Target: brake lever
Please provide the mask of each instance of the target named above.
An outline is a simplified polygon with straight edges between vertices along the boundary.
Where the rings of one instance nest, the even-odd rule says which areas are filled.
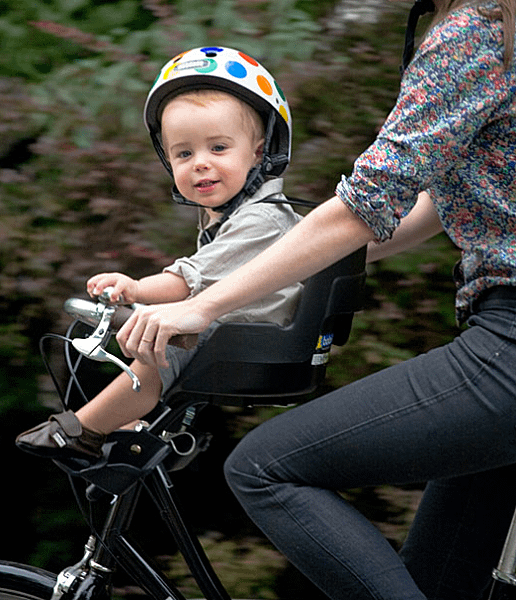
[[[72,344],[75,349],[84,356],[90,359],[100,362],[111,362],[128,374],[132,381],[132,388],[135,392],[139,392],[141,388],[139,379],[136,375],[122,360],[106,351],[104,346],[108,341],[110,333],[109,327],[111,322],[112,317],[115,312],[116,308],[113,306],[106,305],[102,313],[101,319],[95,331],[88,338],[77,338],[72,340]]]

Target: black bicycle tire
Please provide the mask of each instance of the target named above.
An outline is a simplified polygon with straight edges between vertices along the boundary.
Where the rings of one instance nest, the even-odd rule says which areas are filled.
[[[12,562],[0,561],[0,600],[50,600],[56,581],[56,575],[45,570],[30,566]]]

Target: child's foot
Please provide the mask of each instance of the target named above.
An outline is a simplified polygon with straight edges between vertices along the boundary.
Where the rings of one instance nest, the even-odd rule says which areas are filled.
[[[72,411],[67,411],[52,416],[45,422],[19,435],[16,439],[16,444],[20,449],[39,456],[51,458],[99,458],[106,436],[83,427],[80,422]]]

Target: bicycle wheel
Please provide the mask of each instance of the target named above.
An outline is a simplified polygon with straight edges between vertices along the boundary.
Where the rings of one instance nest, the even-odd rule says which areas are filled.
[[[0,596],[1,600],[50,600],[56,580],[56,575],[38,568],[33,567],[10,562],[0,561]]]

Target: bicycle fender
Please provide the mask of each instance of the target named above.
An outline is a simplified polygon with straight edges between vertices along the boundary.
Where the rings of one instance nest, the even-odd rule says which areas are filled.
[[[20,591],[33,594],[36,597],[44,599],[51,598],[57,577],[56,575],[42,569],[28,565],[5,561],[0,561],[0,597],[2,597],[2,592],[14,591]]]

